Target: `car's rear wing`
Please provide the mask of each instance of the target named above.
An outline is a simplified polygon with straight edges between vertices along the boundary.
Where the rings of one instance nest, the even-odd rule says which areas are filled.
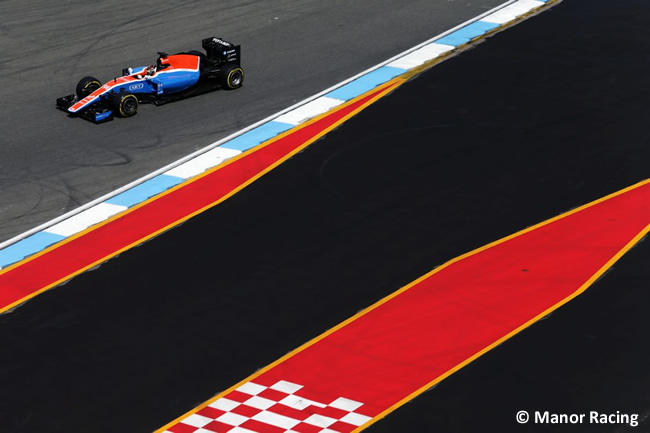
[[[202,46],[206,53],[209,60],[219,63],[231,63],[240,64],[241,60],[241,45],[235,45],[220,38],[216,37],[202,39]]]

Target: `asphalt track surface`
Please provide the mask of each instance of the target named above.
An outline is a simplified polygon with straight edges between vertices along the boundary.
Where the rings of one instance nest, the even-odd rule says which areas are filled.
[[[151,431],[445,261],[499,238],[650,177],[648,135],[646,128],[650,42],[644,36],[650,7],[640,1],[629,1],[624,10],[613,9],[609,1],[597,0],[586,14],[581,2],[567,1],[418,77],[226,202],[173,230],[35,299],[0,319],[4,366],[0,371],[0,425],[17,432]],[[647,293],[649,248],[646,240],[633,249],[587,292],[547,318],[492,351],[372,427],[368,431],[481,431],[494,425],[500,431],[648,431],[647,420],[638,427],[578,425],[553,428],[536,425],[518,426],[515,419],[516,410],[546,410],[567,413],[591,410],[648,414],[650,410]]]
[[[232,133],[327,88],[504,2],[506,0],[478,0],[466,1],[420,0],[405,2],[390,0],[343,1],[292,0],[203,2],[192,0],[165,2],[146,0],[134,2],[106,1],[90,4],[76,2],[66,5],[57,2],[8,0],[0,3],[0,49],[3,59],[0,68],[0,100],[5,101],[0,122],[0,241],[4,241],[109,192]],[[246,86],[235,92],[219,92],[160,107],[144,106],[135,118],[97,126],[78,119],[70,119],[53,108],[55,98],[72,93],[80,77],[92,74],[104,82],[120,74],[123,67],[152,64],[158,51],[175,52],[199,49],[202,37],[220,36],[241,44]]]

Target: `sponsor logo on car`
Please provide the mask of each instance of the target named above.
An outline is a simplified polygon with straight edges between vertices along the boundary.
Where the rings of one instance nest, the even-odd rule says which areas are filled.
[[[221,39],[215,37],[214,39],[213,37],[213,42],[228,47],[232,46],[232,44]]]
[[[139,84],[134,84],[129,86],[128,89],[131,91],[139,90],[144,88],[144,84],[142,83],[137,83]]]

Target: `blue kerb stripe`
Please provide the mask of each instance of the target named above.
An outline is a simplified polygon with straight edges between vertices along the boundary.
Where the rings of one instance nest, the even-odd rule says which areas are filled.
[[[107,200],[107,203],[123,206],[130,207],[142,202],[149,198],[162,192],[184,181],[182,178],[162,174],[151,179],[124,192]]]
[[[46,232],[39,232],[7,247],[0,251],[0,267],[5,267],[11,264],[19,261],[26,257],[41,251],[51,245],[66,238],[63,236]]]
[[[455,32],[433,42],[437,43],[457,47],[466,43],[469,42],[469,38],[458,35]]]
[[[470,24],[462,29],[459,30],[459,32],[463,32],[472,38],[479,36],[500,26],[498,24],[479,20]]]
[[[271,121],[249,131],[229,141],[222,146],[224,148],[239,150],[243,152],[260,144],[294,127],[295,126],[287,123]]]
[[[434,42],[454,46],[460,46],[470,41],[470,40],[498,27],[498,24],[481,21],[476,21]]]
[[[373,71],[325,95],[328,97],[347,101],[367,92],[399,75],[403,74],[407,70],[394,67],[384,66]]]

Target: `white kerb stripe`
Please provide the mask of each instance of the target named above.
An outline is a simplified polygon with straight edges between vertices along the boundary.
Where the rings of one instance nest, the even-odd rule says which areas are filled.
[[[498,12],[483,18],[482,22],[483,21],[487,22],[501,25],[514,20],[517,16],[507,13],[500,13],[500,11]]]
[[[407,55],[388,64],[387,66],[405,69],[410,69],[423,64],[428,61],[432,60],[447,52],[452,51],[455,47],[443,44],[432,43],[421,48]]]
[[[84,230],[89,227],[105,220],[127,209],[127,207],[108,203],[101,203],[48,228],[43,231],[68,237]]]
[[[240,150],[217,147],[166,172],[165,174],[185,179],[188,179],[202,173],[208,169],[219,165],[229,159],[242,153]]]
[[[505,13],[517,16],[519,16],[531,11],[532,10],[541,6],[545,5],[545,3],[541,1],[535,0],[519,0],[514,3],[500,10],[499,12]]]
[[[518,0],[518,1],[481,19],[483,21],[498,24],[505,24],[530,11],[546,4],[545,3],[537,0]]]
[[[251,418],[254,420],[286,429],[291,429],[302,421],[266,411],[262,411]]]
[[[518,1],[507,7],[511,7],[511,6],[523,8],[530,8],[527,10],[531,10],[538,7],[542,6],[546,4],[544,1],[540,0],[518,0]]]
[[[335,107],[345,102],[346,101],[323,96],[276,118],[275,121],[294,125],[297,125],[318,115],[325,113]]]

